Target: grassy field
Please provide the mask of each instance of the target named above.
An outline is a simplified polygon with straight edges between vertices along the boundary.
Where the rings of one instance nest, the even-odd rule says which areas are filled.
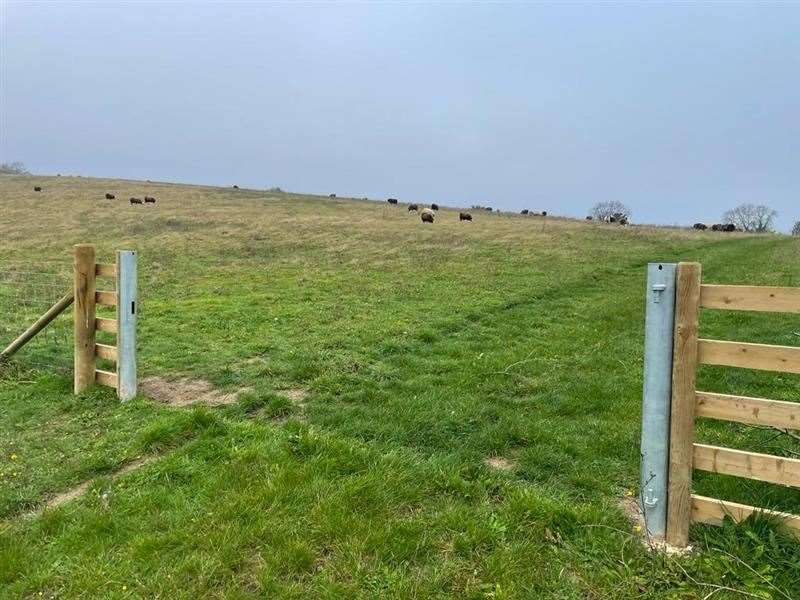
[[[621,506],[638,490],[645,264],[651,261],[701,260],[706,282],[800,285],[800,242],[787,237],[730,235],[479,213],[472,223],[459,223],[457,211],[441,210],[434,225],[424,225],[400,205],[257,191],[83,178],[0,176],[0,264],[23,263],[69,273],[72,244],[94,242],[103,261],[117,249],[138,249],[140,256],[140,372],[162,396],[191,396],[204,380],[229,401],[217,406],[175,406],[143,396],[122,406],[106,388],[73,397],[69,373],[32,367],[54,357],[52,346],[27,349],[0,379],[0,597],[305,598],[800,598],[800,545],[763,520],[725,528],[692,527],[693,554],[682,557],[649,552]],[[708,312],[701,315],[703,336],[797,345],[797,317]],[[701,389],[793,400],[800,394],[800,377],[704,367],[699,375]],[[798,490],[697,472],[697,493],[800,513]],[[789,456],[800,450],[795,439],[766,430],[698,420],[698,438],[707,442]],[[83,484],[73,500],[47,509],[46,502]],[[157,196],[156,206],[130,206],[127,197]]]

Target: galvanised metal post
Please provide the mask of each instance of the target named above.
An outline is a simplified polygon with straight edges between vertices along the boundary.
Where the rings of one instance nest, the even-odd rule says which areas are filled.
[[[117,373],[117,390],[120,400],[129,400],[135,396],[137,392],[136,334],[138,307],[137,274],[137,255],[135,251],[117,251],[117,317],[118,321],[117,334],[117,350],[118,354]]]
[[[671,387],[675,296],[676,265],[671,263],[649,263],[647,273],[645,331],[644,372],[641,449],[640,507],[643,513],[648,536],[655,538],[664,538],[666,531],[669,445]]]

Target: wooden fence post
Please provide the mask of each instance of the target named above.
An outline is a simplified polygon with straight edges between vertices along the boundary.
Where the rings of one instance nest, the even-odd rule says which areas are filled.
[[[137,282],[137,255],[135,251],[117,251],[117,353],[118,357],[117,368],[117,388],[118,396],[122,401],[132,399],[137,393],[136,333],[138,305]]]
[[[688,533],[691,516],[691,490],[694,431],[699,312],[700,301],[701,265],[697,263],[678,263],[676,280],[676,295],[671,407],[667,526],[667,541],[672,545],[683,547],[688,544]]]
[[[95,321],[96,315],[95,294],[96,290],[95,271],[95,249],[93,245],[87,244],[78,244],[74,248],[74,393],[79,394],[95,382]]]

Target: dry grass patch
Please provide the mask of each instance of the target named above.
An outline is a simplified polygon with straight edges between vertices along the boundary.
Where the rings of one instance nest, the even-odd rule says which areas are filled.
[[[500,456],[493,456],[485,459],[484,462],[487,466],[495,470],[507,472],[515,470],[517,466],[517,462]]]
[[[235,392],[224,392],[214,387],[210,382],[200,379],[183,378],[174,380],[170,380],[160,377],[150,377],[141,382],[140,391],[143,395],[171,406],[182,407],[200,404],[207,406],[218,406],[231,404],[237,401],[239,395],[247,390],[239,390]]]

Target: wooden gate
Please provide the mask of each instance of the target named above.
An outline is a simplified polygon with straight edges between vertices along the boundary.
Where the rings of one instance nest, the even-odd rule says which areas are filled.
[[[738,522],[758,511],[775,518],[800,537],[800,516],[697,495],[691,492],[692,473],[694,469],[747,478],[787,486],[800,487],[800,460],[697,443],[694,439],[694,420],[697,416],[747,424],[789,429],[800,429],[800,403],[705,392],[696,389],[697,364],[713,365],[800,374],[800,348],[698,338],[699,308],[790,313],[800,313],[800,288],[711,285],[701,284],[701,265],[696,263],[679,263],[677,269],[675,283],[675,303],[667,507],[667,542],[677,546],[686,546],[690,522],[720,524],[726,516]]]

